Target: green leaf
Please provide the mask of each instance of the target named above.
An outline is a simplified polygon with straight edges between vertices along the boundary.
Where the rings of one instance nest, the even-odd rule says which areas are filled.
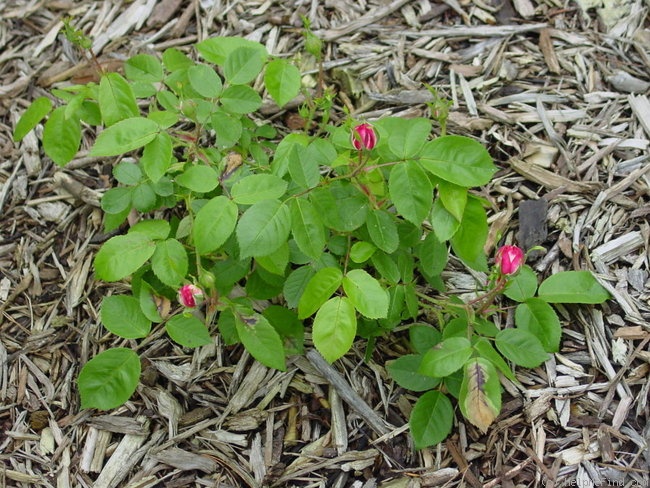
[[[145,316],[141,310],[139,300],[132,296],[120,295],[111,295],[102,300],[100,312],[101,321],[105,328],[114,334],[126,339],[132,339],[145,337],[149,334],[151,327],[151,321]]]
[[[432,124],[430,120],[423,118],[406,119],[396,117],[392,117],[378,125],[385,129],[388,135],[387,140],[390,151],[401,159],[407,159],[415,157],[425,144],[431,132]]]
[[[400,270],[395,260],[392,256],[380,251],[376,251],[371,258],[371,262],[377,271],[381,276],[383,278],[392,284],[397,284],[400,279]]]
[[[284,276],[289,260],[289,247],[287,242],[284,242],[278,249],[269,255],[256,257],[255,260],[261,267],[273,274]]]
[[[172,202],[170,206],[176,203],[173,196],[175,191],[174,186],[172,179],[167,176],[163,176],[162,178],[155,183],[150,183],[155,192],[158,196],[165,197],[171,197],[164,202]]]
[[[609,293],[600,285],[589,271],[564,271],[552,275],[542,282],[538,291],[538,296],[545,301],[551,303],[568,303],[597,304],[602,303],[610,298]]]
[[[444,327],[442,334],[443,339],[454,337],[467,337],[468,323],[466,317],[458,317],[449,321]]]
[[[88,95],[88,90],[83,90],[68,101],[66,108],[66,118],[76,118],[81,119],[80,113],[82,109],[83,103]],[[101,123],[101,115],[100,117],[100,125]]]
[[[265,317],[259,314],[255,314],[251,316],[242,317],[236,321],[237,332],[241,341],[249,353],[256,359],[263,364],[269,367],[284,371],[286,370],[285,359],[285,353],[281,338],[278,333]]]
[[[158,219],[154,219],[150,220],[143,220],[130,227],[128,231],[129,233],[136,232],[143,233],[153,240],[162,240],[168,237],[171,231],[171,227],[168,221]]]
[[[481,271],[488,271],[487,260],[484,251],[484,245],[486,241],[488,233],[488,228],[487,217],[480,201],[474,198],[470,198],[467,202],[461,225],[459,229],[451,239],[451,245],[454,252],[461,260],[474,269]]]
[[[158,305],[157,298],[152,288],[148,283],[141,281],[138,296],[141,312],[152,322],[159,323],[163,320],[158,309]]]
[[[516,275],[510,279],[509,283],[504,291],[504,295],[513,300],[519,302],[523,302],[534,296],[537,289],[537,276],[530,266],[524,264],[520,269]]]
[[[327,267],[320,270],[310,278],[302,294],[298,303],[298,316],[301,320],[310,316],[318,310],[332,295],[341,285],[343,278],[343,274],[339,268]]]
[[[408,283],[412,282],[414,278],[415,262],[413,257],[410,252],[401,251],[396,254],[397,258],[397,262],[400,272],[401,279],[404,283]]]
[[[109,214],[118,214],[128,209],[130,209],[132,200],[132,188],[122,187],[117,187],[115,188],[111,188],[102,195],[101,202],[101,207],[103,211]]]
[[[265,270],[260,264],[247,278],[245,288],[247,296],[253,299],[264,300],[270,300],[281,294],[283,285],[282,280],[283,276],[274,275]]]
[[[265,71],[264,79],[265,85],[269,93],[280,108],[297,96],[300,90],[301,84],[301,74],[297,67],[285,60],[281,59],[275,59],[268,64]]]
[[[439,344],[442,338],[439,330],[434,327],[427,325],[421,325],[415,324],[409,327],[409,341],[412,349],[419,354],[423,354],[436,345]]]
[[[38,125],[47,114],[49,114],[52,108],[52,103],[48,97],[40,97],[35,99],[19,119],[14,129],[13,138],[15,142],[19,142],[33,129]]]
[[[181,103],[177,96],[170,91],[166,90],[160,90],[156,95],[156,99],[160,106],[164,108],[164,112],[173,113],[177,114],[180,110]],[[153,119],[150,112],[149,118]],[[152,113],[158,113],[157,111]]]
[[[209,66],[202,64],[198,64],[189,68],[187,73],[189,81],[193,89],[200,95],[206,98],[213,98],[218,97],[221,93],[223,88],[221,79],[215,71]]]
[[[175,103],[169,103],[175,101],[168,95],[163,95],[163,99],[159,96],[166,91],[159,93],[157,97],[163,107],[168,110],[178,109],[183,111],[184,114],[191,118],[194,114],[190,112],[193,108],[195,111],[196,103],[201,96],[194,91],[189,81],[188,74],[188,68],[183,68],[170,72],[165,78],[164,83],[178,98]],[[187,103],[182,102],[179,100],[187,100]]]
[[[126,185],[136,185],[142,181],[143,175],[139,165],[129,161],[122,161],[113,167],[113,175],[116,179],[119,182]]]
[[[239,117],[231,115],[222,110],[216,110],[211,116],[210,120],[213,128],[216,134],[216,145],[221,148],[229,148],[237,144],[241,137],[243,129],[241,121]]]
[[[454,416],[452,404],[448,398],[442,393],[438,391],[430,391],[425,393],[419,398],[414,406],[410,416],[409,422],[416,449],[422,449],[429,446],[433,446],[441,442],[448,436],[452,429]]]
[[[501,395],[500,384],[496,370],[489,360],[481,358],[473,358],[466,363],[464,370],[464,374],[459,396],[459,406],[464,416],[484,433],[500,413],[501,405]]]
[[[79,374],[78,383],[82,409],[95,408],[102,410],[107,410],[118,407],[127,401],[135,391],[138,384],[141,370],[139,355],[130,349],[122,348],[113,348],[102,352],[86,363]]]
[[[193,97],[192,99],[182,104],[182,113],[187,117],[201,126],[207,126],[215,109],[214,103],[205,99],[200,98],[199,94],[194,95],[193,93],[184,95],[186,97]]]
[[[422,271],[428,276],[432,276],[439,275],[444,269],[447,263],[448,255],[447,245],[440,241],[437,237],[435,233],[431,232],[417,246],[416,251]]]
[[[162,59],[164,67],[169,71],[173,72],[185,70],[194,65],[195,63],[192,59],[185,54],[179,50],[175,48],[168,48],[163,52]]]
[[[439,384],[440,379],[422,375],[418,372],[423,356],[418,354],[411,354],[402,356],[395,360],[386,362],[386,368],[392,379],[400,386],[409,390],[418,392],[430,390]]]
[[[296,243],[301,252],[313,259],[318,259],[322,254],[326,241],[325,229],[320,216],[312,204],[305,198],[295,198],[290,202],[291,220],[291,230]]]
[[[426,144],[421,153],[420,162],[425,169],[435,175],[449,182],[463,187],[480,186],[488,183],[496,170],[491,157],[485,148],[478,142],[470,138],[462,136],[451,135],[449,136],[441,136]]]
[[[381,210],[374,210],[369,212],[366,221],[366,227],[373,243],[380,249],[389,254],[395,252],[399,245],[399,236],[394,218],[388,212]]]
[[[138,117],[139,111],[136,100],[130,85],[122,76],[114,72],[103,74],[100,81],[98,95],[98,100],[102,118],[108,128],[121,120]]]
[[[155,251],[151,259],[152,269],[155,275],[165,284],[173,288],[178,287],[182,282],[186,276],[188,271],[188,258],[186,250],[180,242],[175,239],[168,239],[157,243]]]
[[[224,64],[228,55],[236,49],[242,47],[252,48],[257,51],[257,56],[264,60],[267,56],[266,48],[261,44],[257,42],[245,39],[241,37],[216,37],[210,38],[198,43],[195,47],[201,56],[208,61],[215,64],[220,65]]]
[[[219,177],[216,171],[212,167],[203,165],[195,165],[188,168],[176,177],[176,181],[178,184],[195,192],[202,193],[207,193],[215,189],[219,184]]]
[[[50,115],[44,126],[43,135],[43,147],[46,154],[59,166],[63,166],[69,162],[77,153],[79,149],[81,140],[81,125],[79,119],[74,117],[66,118],[66,107],[62,106],[54,110]]]
[[[493,322],[486,318],[481,316],[475,316],[473,324],[474,331],[480,335],[487,337],[496,337],[500,329]],[[495,362],[490,359],[493,363]]]
[[[334,297],[323,304],[317,312],[312,325],[312,336],[315,347],[328,362],[332,363],[346,353],[352,346],[356,333],[357,323],[355,311],[354,307],[348,298],[344,297]]]
[[[248,205],[254,204],[264,200],[277,199],[283,196],[287,189],[288,183],[280,177],[270,174],[254,174],[245,177],[239,180],[232,186],[231,193],[232,198],[237,204]]]
[[[409,284],[402,285],[404,289],[404,296],[405,310],[401,317],[411,319],[415,319],[419,315],[420,311],[420,306],[419,299],[416,293],[416,287],[414,283],[407,283]]]
[[[159,125],[155,121],[140,117],[134,117],[120,121],[109,127],[100,133],[89,153],[92,156],[117,156],[139,148],[144,146],[153,140],[160,131]]]
[[[136,99],[148,99],[154,97],[158,93],[158,89],[151,83],[135,81],[131,83],[131,88]]]
[[[287,278],[283,287],[283,294],[288,307],[297,309],[299,301],[312,277],[316,273],[311,266],[302,266],[291,272]]]
[[[334,163],[338,156],[336,148],[328,139],[318,138],[311,142],[302,154],[304,160],[308,159],[316,162],[317,166],[329,166]]]
[[[88,100],[84,100],[82,104],[77,113],[81,120],[92,126],[99,126],[102,122],[101,118],[101,114],[98,103]]]
[[[446,339],[425,353],[419,372],[424,375],[441,378],[445,377],[460,369],[471,356],[472,350],[470,341],[464,337],[451,337]]]
[[[440,201],[445,208],[456,220],[460,221],[462,220],[467,200],[467,189],[464,187],[452,184],[441,180],[438,185]]]
[[[538,366],[547,360],[549,356],[539,339],[532,334],[522,329],[504,329],[499,332],[495,339],[495,345],[501,354],[517,365],[529,368],[533,368]]]
[[[370,259],[377,249],[372,243],[364,241],[358,241],[353,244],[350,249],[349,256],[351,261],[355,263],[363,263]]]
[[[264,256],[272,253],[287,241],[291,228],[291,218],[288,206],[277,200],[265,200],[255,204],[245,211],[239,221],[236,231],[237,238],[240,248],[240,258],[248,257]]]
[[[224,90],[220,98],[223,108],[227,111],[234,114],[247,114],[256,111],[262,104],[262,100],[257,92],[252,88],[246,85],[233,85]]]
[[[367,216],[368,208],[368,200],[355,188],[349,184],[344,183],[338,184],[334,183],[326,187],[319,187],[310,192],[310,199],[326,226],[341,232],[351,232],[364,224]]]
[[[201,255],[207,254],[217,249],[223,245],[233,232],[237,223],[238,209],[236,204],[224,196],[217,196],[204,205],[197,213],[192,226],[192,234],[197,253]]]
[[[432,185],[427,175],[417,162],[410,160],[398,164],[393,167],[390,173],[389,180],[389,190],[390,196],[398,212],[406,219],[416,225],[420,225],[428,215],[431,210],[432,204]]]
[[[386,290],[389,296],[388,311],[386,318],[380,321],[383,327],[390,329],[397,325],[401,322],[405,312],[406,285],[398,285],[396,286],[391,286]]]
[[[234,284],[243,278],[250,272],[251,266],[251,260],[250,258],[242,260],[234,259],[234,257],[229,257],[224,260],[218,261],[212,269],[215,275],[216,287],[220,294],[227,295]]]
[[[505,377],[518,384],[518,381],[512,370],[499,353],[494,348],[489,340],[483,337],[478,337],[474,343],[473,346],[480,356],[486,359],[498,368]]]
[[[273,156],[273,160],[271,166],[273,174],[282,177],[288,172],[291,163],[301,165],[300,155],[302,149],[308,146],[309,138],[305,135],[292,133],[284,137],[279,143]],[[297,184],[301,186],[306,185],[306,176],[304,176],[305,182],[298,180]],[[305,171],[307,174],[309,171]]]
[[[155,122],[163,129],[169,128],[178,122],[179,118],[179,114],[173,111],[161,110],[156,111],[152,111],[148,113],[147,118]]]
[[[130,207],[119,213],[114,214],[106,213],[103,220],[104,230],[106,232],[112,231],[116,229],[125,222],[130,212],[131,208]]]
[[[165,324],[166,331],[170,338],[183,347],[194,348],[212,343],[212,339],[206,326],[203,322],[193,315],[180,314],[173,317]]]
[[[141,212],[146,212],[153,211],[156,207],[158,201],[156,193],[153,186],[149,183],[144,183],[133,188],[132,199],[133,208]]]
[[[236,326],[237,318],[232,310],[227,309],[219,314],[218,325],[219,332],[224,344],[227,346],[238,344],[241,342],[238,335]]]
[[[356,269],[348,272],[343,278],[342,283],[344,291],[357,311],[367,318],[374,319],[385,318],[388,313],[389,296],[386,290],[381,287],[380,283],[363,269]]]
[[[336,150],[330,142],[324,139],[316,139],[305,148],[299,144],[294,144],[290,147],[292,152],[288,160],[288,169],[293,182],[302,188],[306,189],[315,187],[320,182],[320,166],[325,166],[330,164],[337,156]]]
[[[433,203],[430,220],[432,225],[433,231],[441,243],[447,241],[453,237],[460,227],[460,221],[453,216],[444,206],[438,197]]]
[[[114,236],[104,243],[96,255],[94,262],[97,278],[109,282],[117,281],[122,279],[138,270],[153,254],[155,250],[155,243],[145,234],[136,232],[123,235]]]
[[[261,71],[267,58],[259,49],[252,47],[239,47],[227,54],[223,68],[224,75],[227,81],[233,85],[245,84],[254,80]]]
[[[462,370],[458,370],[451,375],[444,378],[443,384],[448,393],[457,399],[459,398],[463,377],[464,375]]]
[[[265,317],[278,333],[283,341],[284,351],[286,355],[298,355],[303,353],[304,349],[304,328],[303,324],[298,318],[295,312],[279,305],[272,305],[264,309],[263,314]]]
[[[166,132],[160,132],[148,143],[144,147],[142,156],[140,159],[140,163],[145,173],[150,179],[154,183],[158,182],[167,171],[171,165],[172,161],[173,144],[170,135]]]
[[[518,305],[515,311],[515,323],[517,327],[531,333],[540,340],[545,351],[550,353],[559,352],[560,341],[562,332],[562,328],[558,317],[553,308],[546,302],[539,298],[531,298]]]
[[[149,82],[161,82],[163,79],[163,70],[161,62],[158,59],[151,55],[143,54],[138,54],[127,60],[124,65],[125,75],[130,79],[134,81]]]

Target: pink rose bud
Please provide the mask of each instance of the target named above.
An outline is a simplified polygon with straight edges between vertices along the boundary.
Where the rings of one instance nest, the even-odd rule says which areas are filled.
[[[523,250],[516,246],[506,245],[499,248],[495,256],[495,264],[498,266],[499,270],[502,275],[511,275],[517,272],[524,262],[525,258],[525,254]]]
[[[200,288],[192,284],[188,284],[181,287],[178,292],[178,301],[185,307],[189,308],[193,308],[197,306],[197,301],[200,301],[204,296],[203,292]]]
[[[377,135],[372,125],[364,123],[354,127],[351,136],[351,141],[355,149],[360,150],[364,149],[371,150],[377,145]]]

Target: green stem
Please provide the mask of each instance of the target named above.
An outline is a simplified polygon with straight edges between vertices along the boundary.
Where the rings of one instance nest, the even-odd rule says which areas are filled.
[[[347,248],[344,260],[343,271],[343,275],[347,274],[347,269],[349,261],[351,248],[351,240],[352,236],[348,234],[347,239]]]
[[[100,77],[105,74],[104,70],[99,62],[97,57],[92,47],[89,47],[88,50],[91,56],[91,59],[95,66],[97,70]]]

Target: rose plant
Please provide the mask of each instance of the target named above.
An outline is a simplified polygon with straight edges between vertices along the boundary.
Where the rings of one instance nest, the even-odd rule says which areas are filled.
[[[562,329],[560,321],[551,304],[560,303],[598,304],[610,297],[589,271],[564,271],[551,275],[538,285],[539,281],[533,269],[525,264],[525,252],[516,246],[506,245],[497,250],[491,272],[484,289],[465,302],[455,298],[443,300],[425,297],[439,313],[438,326],[416,323],[409,328],[410,345],[414,352],[390,362],[387,367],[395,381],[401,386],[412,391],[423,392],[412,410],[410,424],[416,447],[435,445],[447,436],[452,428],[454,415],[449,395],[456,397],[461,412],[466,419],[484,433],[501,411],[501,390],[499,376],[518,384],[510,364],[533,369],[545,362],[552,353],[559,352]],[[515,303],[513,328],[499,328],[495,319],[506,310],[495,303],[504,298]]]
[[[218,332],[224,345],[243,344],[253,357],[269,367],[285,370],[287,355],[301,354],[306,338],[331,363],[346,353],[358,335],[367,339],[369,352],[376,338],[402,324],[408,324],[413,353],[394,360],[386,367],[397,383],[408,390],[424,392],[412,410],[411,427],[417,448],[442,441],[452,427],[453,410],[449,395],[457,398],[464,417],[484,431],[499,412],[501,400],[499,374],[516,382],[509,363],[536,368],[560,347],[561,324],[549,303],[599,303],[608,297],[588,271],[566,272],[548,277],[540,286],[521,249],[508,245],[499,250],[491,277],[475,297],[466,302],[446,295],[442,274],[451,251],[467,267],[484,272],[491,271],[483,248],[489,231],[484,200],[471,190],[489,182],[497,169],[487,151],[477,140],[457,135],[434,137],[432,119],[385,117],[372,123],[350,120],[335,126],[325,112],[317,129],[281,135],[257,113],[265,94],[282,107],[301,91],[301,72],[289,61],[271,56],[261,44],[240,38],[219,37],[197,43],[197,59],[171,47],[158,57],[140,53],[124,63],[124,74],[102,71],[98,82],[55,88],[51,93],[64,102],[55,109],[49,96],[36,99],[17,123],[13,137],[18,141],[45,119],[42,137],[44,153],[63,167],[81,150],[82,130],[97,128],[89,154],[112,160],[116,186],[103,193],[104,229],[122,231],[102,244],[94,259],[95,278],[109,282],[127,281],[131,292],[104,297],[100,310],[101,325],[121,338],[139,340],[161,326],[179,347],[193,348],[211,344]],[[83,408],[111,409],[127,401],[139,385],[140,357],[131,348],[109,348],[86,363],[77,379]],[[494,321],[502,295],[516,302],[514,328],[499,329]],[[326,93],[306,112],[313,116],[332,98]],[[426,309],[434,310],[438,319],[433,325],[419,321]],[[424,286],[438,290],[437,298],[423,292]],[[127,215],[138,215],[138,222],[128,227]]]

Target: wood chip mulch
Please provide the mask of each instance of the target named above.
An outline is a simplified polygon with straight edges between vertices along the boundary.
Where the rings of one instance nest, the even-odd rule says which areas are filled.
[[[0,0],[0,460],[0,487],[331,487],[380,488],[423,487],[606,486],[649,487],[650,457],[650,292],[649,288],[650,192],[650,27],[648,2],[596,0],[561,2],[554,0],[324,0],[193,0]],[[263,42],[271,53],[296,58],[304,74],[315,78],[316,67],[303,50],[301,14],[325,42],[326,83],[337,91],[335,112],[370,120],[386,115],[427,116],[427,82],[453,101],[449,132],[474,136],[486,144],[501,170],[483,194],[491,202],[489,251],[502,242],[540,243],[548,250],[531,264],[544,276],[565,269],[592,269],[614,298],[604,306],[560,308],[564,332],[561,351],[539,369],[517,371],[521,386],[504,382],[504,409],[485,436],[459,418],[450,439],[434,448],[414,451],[406,423],[416,396],[392,383],[384,363],[408,350],[401,333],[380,340],[370,362],[363,361],[365,343],[359,341],[348,355],[331,367],[312,354],[292,359],[287,373],[270,370],[253,361],[241,348],[225,348],[219,342],[192,352],[177,347],[159,335],[140,342],[118,340],[100,327],[96,311],[103,295],[126,288],[94,281],[91,263],[103,236],[98,199],[111,183],[109,162],[82,155],[62,170],[45,157],[33,133],[17,146],[11,139],[12,128],[31,100],[60,84],[84,82],[90,71],[84,59],[59,35],[66,15],[94,39],[94,50],[117,70],[126,57],[138,53],[159,53],[172,46],[185,50],[198,41],[215,35],[236,35]],[[109,412],[81,411],[75,380],[82,365],[97,352],[111,345],[135,347],[145,359],[142,386],[126,406]],[[467,270],[459,267],[445,275],[452,291],[472,282]],[[281,125],[292,113],[267,113]]]

